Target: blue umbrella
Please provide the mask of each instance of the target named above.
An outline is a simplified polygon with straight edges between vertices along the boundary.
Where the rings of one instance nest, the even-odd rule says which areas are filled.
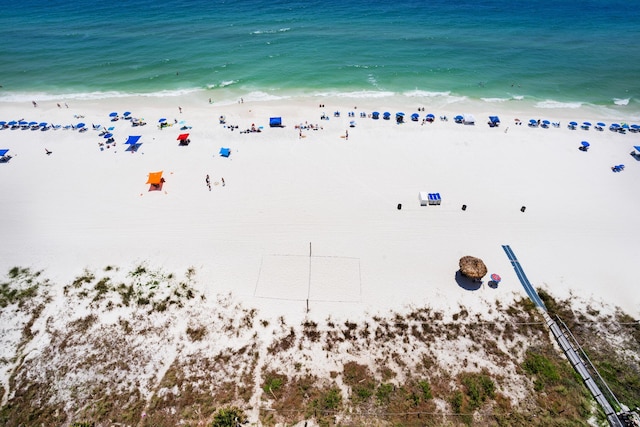
[[[111,117],[115,117],[118,116],[118,113],[116,112],[112,112],[108,115]]]
[[[105,133],[107,134],[103,135],[103,138],[108,139],[112,137],[114,135],[111,133]]]
[[[573,121],[569,123],[569,124],[573,126],[577,126],[577,122]]]
[[[160,118],[159,121],[159,123],[162,123],[167,121],[167,119],[165,118]]]
[[[549,120],[543,120],[542,123],[547,125],[551,123],[550,122]]]
[[[529,123],[534,124],[538,123],[536,122],[538,121],[534,119],[530,119],[529,122]]]
[[[131,112],[128,112],[128,111],[124,113],[123,116],[127,117],[127,116],[131,115]]]
[[[590,146],[589,142],[585,141],[582,141],[581,144],[584,148],[585,146],[585,148]]]
[[[591,126],[593,125],[589,122],[585,122],[587,121],[583,122],[583,125],[587,126]]]
[[[46,122],[42,122],[38,124],[40,125],[38,126],[43,127],[45,127],[49,124]]]
[[[612,128],[619,128],[620,126],[619,124],[615,123],[614,123],[609,126]]]
[[[7,124],[7,122],[5,121],[0,121],[0,126],[3,126]]]
[[[79,123],[75,126],[79,129],[85,127],[85,123]]]
[[[33,126],[38,124],[38,122],[34,121],[32,121],[28,123],[30,125],[28,126]]]
[[[7,123],[9,126],[16,126],[14,125],[19,124],[15,121],[11,121]]]
[[[402,112],[398,112],[397,111],[396,116],[403,116],[406,115]]]
[[[621,127],[625,129],[629,129],[629,125],[625,123],[625,125],[624,123]]]
[[[630,127],[633,129],[640,129],[640,125],[634,124],[633,123]]]
[[[606,126],[606,124],[602,122],[598,122],[597,125],[598,126],[602,127]]]

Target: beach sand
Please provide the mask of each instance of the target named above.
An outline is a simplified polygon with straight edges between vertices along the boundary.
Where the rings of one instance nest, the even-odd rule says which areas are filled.
[[[22,265],[44,270],[54,281],[67,282],[85,269],[115,265],[126,269],[145,262],[172,271],[195,267],[203,291],[211,295],[230,292],[265,313],[305,318],[308,304],[311,316],[347,316],[422,304],[451,313],[462,305],[482,313],[489,301],[509,302],[525,293],[501,245],[510,244],[532,283],[563,298],[575,294],[618,306],[638,318],[640,299],[632,287],[640,256],[635,229],[640,207],[636,193],[640,175],[640,163],[629,155],[639,135],[567,129],[569,120],[612,123],[613,117],[577,117],[572,109],[533,109],[518,111],[503,103],[442,103],[405,97],[379,98],[316,97],[207,103],[205,96],[137,97],[69,101],[69,109],[52,102],[0,104],[0,117],[7,120],[22,118],[65,125],[84,122],[90,130],[0,130],[0,148],[9,148],[14,157],[0,168],[0,190],[4,200],[0,218],[4,228],[0,270]],[[467,254],[479,257],[503,280],[496,289],[484,285],[472,292],[455,282],[459,259]],[[115,145],[107,149],[92,123],[114,128]],[[111,110],[144,119],[148,125],[134,128],[128,120],[109,121]],[[161,170],[166,181],[160,191],[148,191],[147,174]],[[441,193],[440,206],[420,206],[418,192]],[[530,118],[561,122],[561,127],[545,129],[527,127]],[[453,123],[454,115],[472,113],[478,122],[473,126]],[[125,152],[128,135],[142,135],[138,152]],[[393,113],[390,121],[359,117],[374,111]],[[489,115],[499,115],[503,123],[495,129],[486,124]],[[190,132],[190,145],[178,146],[177,135]],[[269,128],[269,117],[282,117],[283,128]],[[186,123],[159,129],[160,118]],[[405,112],[405,124],[395,124],[395,111]],[[410,120],[409,115],[423,106],[418,123]],[[435,113],[435,122],[422,124],[425,114]],[[297,129],[300,124],[319,125],[319,130]],[[592,144],[587,152],[578,150],[583,139]],[[222,146],[232,150],[228,159],[218,154]],[[620,174],[610,169],[619,163],[627,166]],[[262,132],[243,133],[253,125]],[[211,176],[211,191],[205,183],[205,175]]]
[[[493,375],[505,409],[514,404],[524,414],[538,414],[530,381],[518,372],[528,349],[548,340],[516,306],[527,296],[502,246],[510,245],[533,285],[587,313],[595,324],[619,308],[638,319],[640,298],[633,288],[639,257],[635,223],[640,210],[636,187],[640,179],[640,163],[629,155],[639,134],[566,128],[569,120],[611,123],[619,118],[561,109],[530,108],[524,112],[504,103],[447,102],[406,97],[364,98],[350,97],[252,98],[209,104],[204,94],[173,97],[138,96],[95,100],[68,100],[69,108],[49,102],[0,103],[0,118],[33,120],[65,125],[85,123],[89,130],[0,130],[0,149],[9,148],[10,162],[0,164],[1,222],[3,229],[0,271],[27,266],[32,272],[9,272],[14,287],[42,282],[40,294],[24,304],[15,302],[3,310],[1,390],[5,404],[33,387],[65,421],[83,418],[93,420],[138,418],[143,426],[193,420],[181,410],[194,407],[174,379],[182,375],[213,404],[232,401],[242,406],[255,426],[283,403],[263,388],[273,375],[284,375],[292,390],[303,375],[312,378],[314,391],[337,387],[345,400],[352,394],[345,370],[356,365],[403,388],[417,377],[427,378],[439,393],[420,410],[447,415],[457,376],[470,372]],[[472,283],[458,275],[458,260],[466,254],[481,258],[490,270],[482,283]],[[132,127],[130,120],[109,121],[111,111],[145,119],[147,126]],[[440,193],[441,205],[420,206],[419,192]],[[548,129],[527,127],[530,118],[562,123]],[[149,173],[162,171],[164,181],[159,189],[146,184]],[[476,125],[454,124],[455,114],[474,114]],[[114,144],[109,144],[92,125],[113,129]],[[374,111],[393,113],[390,121],[359,117]],[[131,135],[141,136],[137,152],[125,151]],[[487,126],[488,115],[499,115],[503,123],[495,129]],[[293,416],[287,421],[314,425],[310,415]],[[270,117],[282,117],[283,128],[269,128]],[[189,133],[190,145],[180,147],[177,135]],[[405,112],[405,124],[395,124],[396,111]],[[503,278],[496,287],[488,279],[493,272]],[[436,114],[434,123],[421,123],[427,113]],[[418,123],[409,116],[423,106]],[[222,147],[231,149],[229,158],[218,154]],[[114,407],[100,409],[105,396]],[[627,167],[619,173],[610,168],[621,163]],[[589,151],[578,150],[584,140],[590,143]],[[277,418],[285,423],[288,405]],[[172,126],[159,128],[161,117]]]

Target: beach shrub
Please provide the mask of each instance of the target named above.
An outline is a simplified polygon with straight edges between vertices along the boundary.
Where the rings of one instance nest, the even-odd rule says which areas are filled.
[[[379,403],[389,403],[391,393],[393,392],[394,388],[393,384],[387,383],[383,383],[378,386],[378,387],[376,391],[376,397]]]
[[[548,385],[556,383],[560,378],[558,370],[554,363],[550,359],[543,355],[532,351],[528,351],[522,366],[525,372],[531,375],[535,375],[536,377],[534,381],[534,387],[536,391],[541,391]]]
[[[234,406],[232,407],[227,407],[218,409],[214,415],[211,427],[236,427],[241,424],[244,424],[247,420],[245,413],[239,408]]]

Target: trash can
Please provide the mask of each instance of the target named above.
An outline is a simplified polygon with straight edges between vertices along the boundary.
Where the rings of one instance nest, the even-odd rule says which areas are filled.
[[[402,204],[398,204],[397,207],[398,210],[401,210],[402,208]]]

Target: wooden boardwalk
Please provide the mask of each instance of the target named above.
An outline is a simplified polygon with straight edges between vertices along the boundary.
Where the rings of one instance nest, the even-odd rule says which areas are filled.
[[[613,427],[624,427],[614,409],[592,376],[588,367],[599,377],[597,371],[590,362],[586,362],[587,358],[581,356],[582,351],[570,332],[563,323],[561,328],[555,320],[551,318],[543,302],[525,275],[519,262],[509,245],[503,245],[502,247],[515,270],[517,275],[529,297],[540,310],[546,323],[571,364],[576,371],[581,377],[584,383],[603,410],[609,423]],[[620,405],[614,395],[602,381],[605,387],[613,399]]]

